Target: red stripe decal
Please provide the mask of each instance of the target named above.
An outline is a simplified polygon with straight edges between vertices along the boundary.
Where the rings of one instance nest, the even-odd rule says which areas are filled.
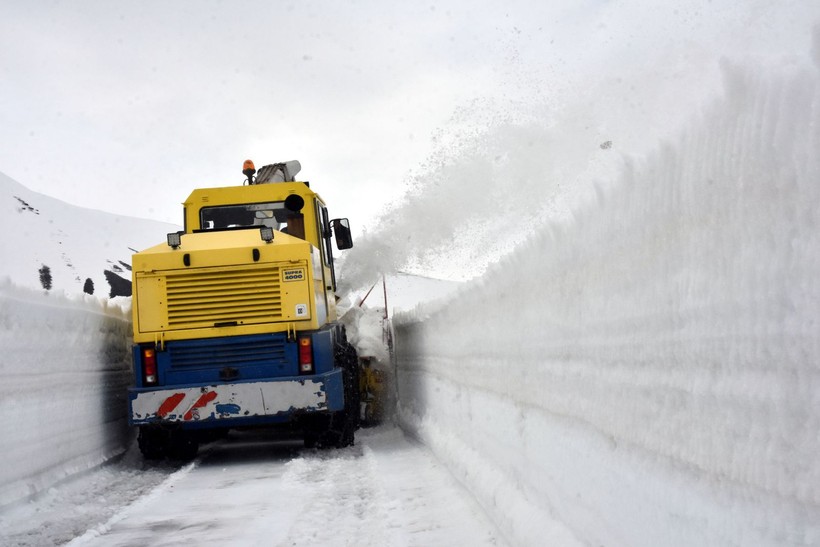
[[[195,410],[203,407],[213,400],[217,397],[217,392],[213,391],[210,391],[203,394],[185,414],[182,418],[186,421],[191,420],[193,416]]]
[[[185,393],[175,393],[166,399],[160,406],[157,412],[157,416],[161,418],[165,418],[170,412],[174,410],[185,397]]]

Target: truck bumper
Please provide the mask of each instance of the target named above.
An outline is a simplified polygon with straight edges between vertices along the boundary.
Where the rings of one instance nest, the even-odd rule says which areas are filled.
[[[220,427],[231,427],[231,422],[244,423],[255,420],[263,422],[285,421],[295,413],[331,411],[343,410],[344,404],[342,371],[337,369],[330,372],[310,377],[286,377],[273,379],[211,385],[195,385],[155,388],[129,388],[129,422],[133,425],[142,425],[162,423],[201,424],[211,423]]]

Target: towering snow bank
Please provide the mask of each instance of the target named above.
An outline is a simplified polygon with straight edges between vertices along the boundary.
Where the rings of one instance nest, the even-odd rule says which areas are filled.
[[[397,326],[398,385],[404,419],[459,475],[516,544],[543,544],[546,537],[567,542],[568,531],[544,516],[552,515],[587,545],[816,545],[820,540],[820,198],[820,80],[815,67],[792,66],[765,75],[725,65],[725,97],[694,118],[686,133],[642,161],[633,161],[615,183],[598,185],[597,194],[574,212],[574,220],[541,231],[477,283],[423,321],[405,315]]]
[[[4,463],[0,468],[0,506],[43,490],[68,475],[87,469],[124,450],[127,439],[126,410],[126,389],[130,379],[129,335],[130,323],[126,313],[118,307],[107,305],[93,297],[71,299],[15,287],[6,281],[0,284],[0,378],[0,436],[2,440]]]
[[[99,463],[124,449],[126,388],[130,380],[129,355],[130,320],[127,314],[106,300],[110,293],[108,277],[130,286],[130,253],[164,240],[164,234],[178,228],[154,221],[119,216],[74,206],[30,190],[0,172],[0,349],[4,358],[0,359],[0,437],[7,460],[0,470],[0,506],[43,489],[66,476]],[[85,295],[93,287],[93,297]]]

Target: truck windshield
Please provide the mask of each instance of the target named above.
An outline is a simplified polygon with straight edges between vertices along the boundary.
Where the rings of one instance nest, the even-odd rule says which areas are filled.
[[[289,218],[293,217],[294,213],[285,208],[284,202],[270,202],[266,203],[259,203],[205,207],[200,210],[200,225],[202,230],[217,230],[246,227],[261,226],[268,226],[276,230],[282,231],[286,228]]]

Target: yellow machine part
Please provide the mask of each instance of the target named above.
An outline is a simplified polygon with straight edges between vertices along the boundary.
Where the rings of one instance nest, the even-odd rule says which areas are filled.
[[[140,343],[265,333],[316,329],[337,318],[335,298],[327,241],[323,238],[322,215],[327,213],[321,198],[303,182],[282,183],[195,189],[185,201],[185,232],[177,249],[162,243],[132,256],[134,342]],[[299,237],[275,230],[273,242],[263,242],[257,229],[227,230],[203,230],[201,214],[205,209],[247,204],[282,203],[296,195],[305,203],[297,219],[288,219],[288,228]]]
[[[378,425],[384,418],[385,399],[387,392],[386,376],[384,372],[373,366],[370,358],[362,358],[360,361],[360,387],[362,410],[362,415],[361,417],[363,426],[371,426]]]
[[[173,249],[166,245],[158,245],[133,256],[134,316],[134,339],[136,343],[260,333],[317,329],[327,320],[327,305],[321,268],[314,268],[314,262],[319,260],[318,251],[306,241],[277,232],[273,242],[265,243],[260,238],[259,231],[253,229],[203,234],[183,234],[180,248]]]
[[[307,204],[311,204],[320,197],[302,182],[267,184],[251,186],[237,186],[195,189],[184,202],[186,230],[190,231],[201,229],[199,215],[202,208],[224,205],[273,201],[281,201],[290,195],[296,194],[302,197]],[[321,236],[318,231],[314,208],[308,205],[303,210],[305,217],[305,239],[318,247],[320,243]]]

